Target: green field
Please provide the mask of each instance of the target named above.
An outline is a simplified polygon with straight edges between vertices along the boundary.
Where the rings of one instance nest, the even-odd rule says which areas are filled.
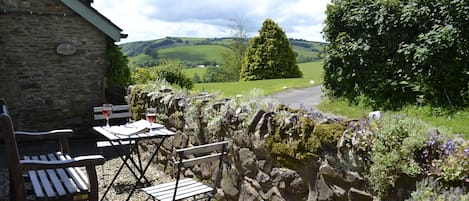
[[[180,37],[167,37],[154,40],[133,42],[120,45],[124,54],[128,56],[130,67],[152,67],[158,64],[159,60],[176,60],[182,62],[188,67],[194,67],[201,64],[220,65],[224,63],[220,53],[228,49],[234,38],[202,38]],[[302,63],[320,60],[320,55],[324,50],[327,45],[326,43],[314,42],[303,40],[289,39],[293,50],[296,54],[298,63]],[[144,53],[149,50],[158,56],[152,57]]]
[[[223,59],[220,53],[224,51],[229,51],[229,49],[223,46],[215,45],[197,45],[195,46],[183,46],[158,50],[159,57],[164,58],[168,60],[172,60],[189,61],[193,63],[199,64],[203,64],[206,62],[214,62],[218,64],[223,64]]]
[[[207,68],[188,68],[183,70],[188,77],[193,78],[195,74],[197,74],[202,77],[205,73]]]
[[[303,73],[303,78],[279,79],[263,80],[243,82],[231,82],[209,83],[201,83],[195,84],[195,88],[194,91],[201,92],[199,91],[215,92],[219,92],[225,96],[234,96],[238,94],[242,94],[250,91],[255,88],[260,89],[264,91],[266,95],[282,91],[286,88],[299,88],[313,86],[322,83],[323,69],[322,62],[312,62],[299,64],[299,68]],[[190,69],[191,73],[197,72],[201,76],[202,69],[194,70]],[[310,83],[314,80],[314,84]]]

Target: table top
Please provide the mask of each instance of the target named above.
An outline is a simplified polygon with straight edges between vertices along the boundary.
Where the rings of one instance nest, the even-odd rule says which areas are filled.
[[[137,139],[159,138],[163,137],[167,137],[175,135],[175,132],[169,130],[160,124],[153,123],[151,127],[152,127],[151,132],[149,132],[149,125],[142,127],[142,121],[146,120],[141,120],[136,122],[128,124],[122,125],[117,125],[109,127],[103,126],[97,126],[93,127],[93,130],[104,136],[109,140],[114,141],[122,140]]]

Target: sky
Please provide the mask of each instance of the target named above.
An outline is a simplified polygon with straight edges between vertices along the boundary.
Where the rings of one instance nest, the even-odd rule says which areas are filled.
[[[331,0],[212,0],[94,0],[92,6],[118,26],[129,36],[125,39],[121,39],[121,43],[158,39],[169,36],[174,37],[201,37],[212,38],[229,37],[233,36],[233,29],[229,27],[233,24],[233,19],[241,22],[249,37],[257,36],[264,20],[268,18],[274,20],[286,33],[288,38],[303,39],[311,41],[324,42],[321,32],[324,24],[326,6]]]

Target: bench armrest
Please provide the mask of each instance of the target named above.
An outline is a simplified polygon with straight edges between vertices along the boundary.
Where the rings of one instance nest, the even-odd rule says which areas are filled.
[[[54,130],[42,132],[33,132],[15,131],[15,136],[17,139],[24,140],[32,139],[37,140],[58,139],[61,147],[61,151],[65,153],[70,153],[70,150],[67,138],[73,135],[73,130],[71,129],[62,129],[58,130]]]
[[[66,137],[69,137],[73,135],[73,130],[69,129],[62,129],[58,130],[54,130],[41,132],[29,132],[19,131],[15,131],[15,134],[16,138],[26,139],[31,138],[33,138],[38,139],[36,138],[43,139],[54,139]]]
[[[105,160],[103,156],[99,155],[90,155],[88,156],[81,156],[66,160],[49,161],[37,160],[26,159],[24,160],[20,160],[21,168],[22,166],[23,171],[43,169],[55,169],[59,168],[78,167],[93,166],[100,165],[104,164]]]

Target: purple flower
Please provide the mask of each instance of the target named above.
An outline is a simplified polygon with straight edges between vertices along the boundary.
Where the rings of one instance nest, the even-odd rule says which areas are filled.
[[[455,147],[452,140],[448,140],[447,143],[444,144],[443,147],[445,151],[445,154],[448,155],[456,151],[457,151],[457,147]]]
[[[469,145],[464,151],[464,156],[469,156]]]

